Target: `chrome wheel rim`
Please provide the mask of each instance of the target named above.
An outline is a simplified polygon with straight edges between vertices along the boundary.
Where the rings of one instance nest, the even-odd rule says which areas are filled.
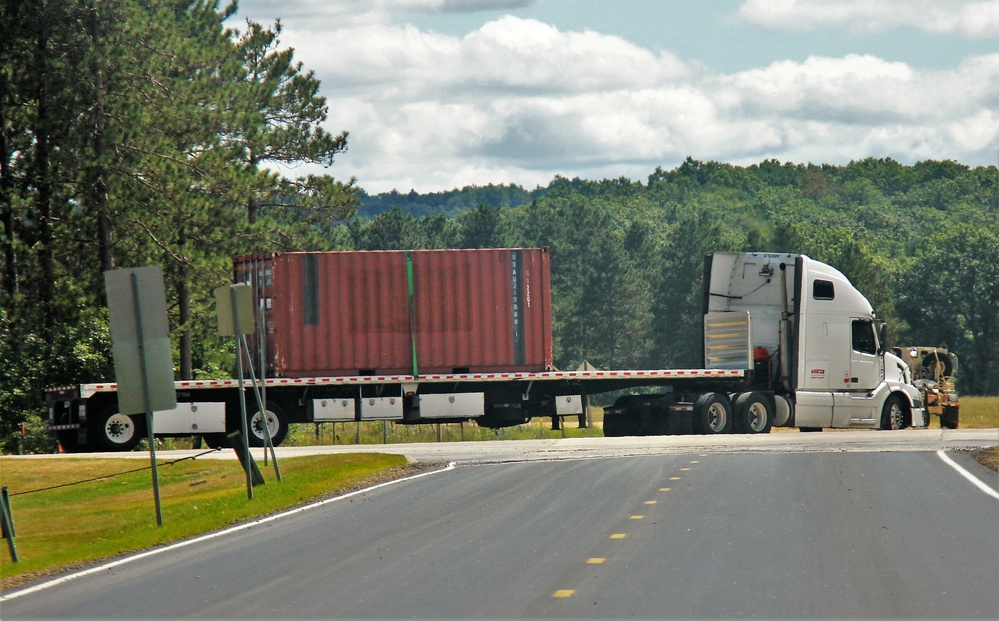
[[[708,423],[709,427],[712,432],[721,432],[724,428],[727,422],[727,412],[723,405],[719,403],[712,403],[708,410]]]
[[[104,428],[106,437],[117,444],[123,444],[128,442],[134,437],[136,432],[132,420],[127,416],[117,413],[109,418],[105,424]]]
[[[250,433],[260,440],[265,440],[265,436],[260,412],[258,411],[251,418],[249,424]],[[278,432],[278,423],[277,418],[272,411],[265,411],[269,436],[272,440]]]
[[[766,427],[767,419],[767,414],[765,405],[759,402],[755,402],[748,408],[748,424],[750,429],[754,432],[760,432]]]

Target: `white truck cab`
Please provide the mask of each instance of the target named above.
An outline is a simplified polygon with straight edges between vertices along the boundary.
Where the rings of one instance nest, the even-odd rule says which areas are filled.
[[[750,338],[757,363],[765,357],[769,384],[778,398],[787,400],[791,413],[786,424],[805,429],[826,428],[896,428],[927,425],[920,393],[914,385],[907,365],[886,348],[884,323],[877,319],[869,301],[839,270],[805,255],[782,253],[714,253],[707,262],[706,315],[733,312],[749,316]]]

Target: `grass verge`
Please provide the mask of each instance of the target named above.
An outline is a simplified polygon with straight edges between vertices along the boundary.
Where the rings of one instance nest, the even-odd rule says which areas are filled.
[[[971,397],[961,396],[959,400],[959,414],[960,418],[959,427],[963,428],[982,429],[999,428],[999,397]]]
[[[284,459],[279,464],[283,481],[277,482],[273,468],[260,466],[267,483],[254,488],[254,499],[247,499],[245,474],[237,461],[217,460],[188,461],[158,465],[163,527],[157,525],[150,469],[137,471],[135,459],[60,459],[0,457],[0,484],[9,488],[19,562],[14,563],[5,540],[0,546],[0,588],[9,588],[38,577],[217,530],[242,521],[266,515],[378,481],[390,479],[418,469],[401,456],[377,454],[315,455]]]

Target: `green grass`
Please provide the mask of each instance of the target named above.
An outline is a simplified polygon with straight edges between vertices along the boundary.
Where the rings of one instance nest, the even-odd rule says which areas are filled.
[[[358,445],[358,429],[360,429],[360,445],[368,445],[422,442],[450,442],[473,441],[547,439],[589,437],[602,437],[602,409],[594,406],[592,414],[594,425],[588,428],[579,428],[575,417],[564,418],[561,430],[552,430],[549,418],[539,418],[525,424],[495,430],[481,427],[471,422],[460,424],[395,424],[391,422],[362,422],[306,424],[293,424],[281,446]],[[161,449],[189,449],[193,446],[191,437],[159,440],[157,447]],[[144,441],[140,445],[139,450],[147,451],[147,446]]]
[[[291,426],[288,436],[282,444],[286,446],[339,444],[344,445],[356,444],[358,424],[361,432],[361,444],[380,444],[384,440],[391,443],[430,442],[442,441],[447,442],[502,440],[524,440],[544,438],[598,437],[603,435],[601,427],[578,428],[575,417],[564,419],[562,430],[552,430],[550,419],[536,419],[526,424],[494,430],[480,427],[474,423],[454,424],[441,424],[397,425],[389,422],[329,423]]]
[[[959,401],[959,413],[960,417],[959,428],[999,428],[999,397],[972,397],[960,396]]]
[[[151,473],[148,469],[114,476],[137,468],[140,463],[133,459],[61,459],[0,457],[0,485],[8,487],[19,561],[13,562],[5,540],[0,546],[0,586],[8,587],[48,572],[180,540],[301,504],[309,500],[345,491],[405,466],[406,460],[403,456],[368,454],[348,454],[283,459],[279,464],[283,481],[277,481],[272,467],[260,466],[267,483],[254,488],[254,499],[247,499],[245,475],[237,460],[191,460],[158,466],[163,526],[157,526]],[[90,479],[94,481],[36,492],[31,491]]]

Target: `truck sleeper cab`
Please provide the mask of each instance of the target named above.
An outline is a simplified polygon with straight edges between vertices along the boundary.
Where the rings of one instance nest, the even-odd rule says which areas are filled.
[[[871,428],[894,429],[926,423],[919,391],[913,385],[907,365],[886,348],[886,331],[867,300],[839,270],[803,255],[778,253],[715,253],[706,260],[705,314],[748,314],[750,342],[757,353],[765,349],[767,355],[766,378],[757,378],[756,386],[788,400],[793,410],[787,424],[803,429],[834,428]]]

